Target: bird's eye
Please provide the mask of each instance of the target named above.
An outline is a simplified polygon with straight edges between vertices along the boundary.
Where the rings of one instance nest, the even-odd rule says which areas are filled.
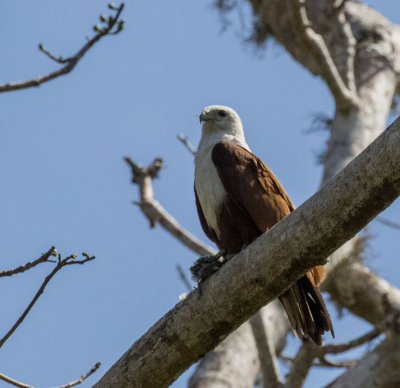
[[[219,116],[224,117],[228,116],[227,115],[227,112],[223,110],[220,110],[217,112]]]

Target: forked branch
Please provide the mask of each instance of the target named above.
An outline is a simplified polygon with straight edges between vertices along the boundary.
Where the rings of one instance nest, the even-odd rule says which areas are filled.
[[[139,186],[140,201],[133,203],[139,206],[149,221],[152,228],[158,223],[182,243],[190,249],[200,255],[206,255],[215,254],[214,250],[203,243],[179,224],[177,220],[166,211],[159,202],[154,199],[154,193],[152,185],[152,180],[158,177],[158,174],[163,165],[163,159],[157,158],[147,167],[140,165],[132,161],[129,157],[123,158],[130,167],[132,175],[132,182]]]
[[[338,20],[342,26],[343,33],[347,40],[347,70],[345,75],[345,79],[343,79],[322,36],[315,32],[307,15],[306,4],[306,0],[290,0],[290,4],[292,9],[294,25],[303,41],[310,51],[319,65],[324,79],[325,79],[336,101],[339,110],[347,110],[349,107],[358,105],[360,101],[357,92],[356,85],[354,79],[354,67],[355,41],[350,28],[345,19],[345,16],[340,6],[336,11],[338,16]]]
[[[102,363],[98,362],[91,368],[91,370],[84,374],[78,379],[66,384],[60,386],[54,387],[57,388],[69,388],[80,384],[86,379],[99,369]],[[10,384],[20,388],[35,388],[35,387],[18,381],[3,374],[0,374],[0,379]]]
[[[43,292],[45,288],[58,271],[65,267],[69,265],[80,264],[84,264],[87,262],[95,259],[95,256],[90,256],[86,253],[82,253],[83,259],[80,260],[76,260],[77,255],[75,254],[69,256],[63,259],[59,253],[58,255],[55,267],[45,279],[40,287],[24,311],[15,323],[10,329],[0,340],[0,349],[8,339],[15,331],[18,327],[24,320],[28,314]],[[50,252],[49,256],[57,252],[53,246],[49,251]]]
[[[381,334],[380,330],[374,328],[369,332],[347,343],[339,344],[330,344],[322,346],[317,346],[311,343],[306,343],[301,346],[294,360],[286,356],[281,357],[287,360],[293,362],[284,387],[291,388],[300,388],[308,374],[309,369],[313,366],[322,366],[347,368],[355,365],[357,361],[353,360],[341,361],[337,362],[326,359],[326,354],[339,354],[355,348],[373,340]],[[318,362],[313,361],[318,358]]]
[[[42,84],[60,76],[67,74],[72,71],[87,51],[103,37],[109,35],[115,35],[122,31],[124,24],[124,20],[119,19],[124,7],[124,2],[119,7],[115,7],[112,3],[108,6],[110,10],[114,11],[114,15],[108,17],[100,16],[100,20],[101,24],[94,26],[95,35],[87,41],[87,43],[74,55],[67,58],[57,57],[44,48],[42,44],[39,44],[39,49],[52,60],[59,64],[63,64],[64,66],[57,70],[42,76],[38,76],[30,80],[8,83],[0,85],[0,92],[4,92],[33,87],[37,87]]]
[[[37,259],[33,261],[29,262],[26,263],[16,268],[9,270],[5,270],[0,272],[0,277],[11,276],[15,274],[24,272],[29,269],[34,267],[39,264],[46,262],[54,262],[54,260],[50,260],[51,255],[52,256],[56,256],[57,255],[57,251],[53,245],[47,252],[43,254]]]

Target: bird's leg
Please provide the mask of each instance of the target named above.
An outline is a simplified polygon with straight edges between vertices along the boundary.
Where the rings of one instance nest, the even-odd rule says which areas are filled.
[[[224,257],[226,253],[227,252],[223,249],[220,250],[220,251],[216,253],[213,257],[218,261],[222,263],[224,262]]]
[[[193,266],[190,269],[194,281],[198,282],[198,287],[201,295],[201,287],[203,282],[207,279],[213,274],[219,270],[226,261],[224,257],[225,253],[225,250],[220,250],[217,254],[204,256],[197,259]]]

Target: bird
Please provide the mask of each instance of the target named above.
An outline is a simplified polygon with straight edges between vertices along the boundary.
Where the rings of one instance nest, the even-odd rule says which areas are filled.
[[[232,108],[221,105],[212,105],[205,108],[199,116],[202,127],[202,134],[195,156],[194,188],[197,211],[202,228],[207,237],[215,243],[221,251],[214,259],[214,268],[210,271],[205,271],[205,278],[198,272],[200,264],[194,266],[192,272],[197,280],[204,280],[222,265],[221,256],[230,257],[239,252],[259,236],[292,212],[295,208],[287,193],[273,173],[261,159],[252,153],[245,139],[242,122],[238,114]],[[318,287],[324,279],[325,271],[323,266],[315,266],[283,293],[278,297],[286,311],[290,323],[296,336],[304,342],[311,340],[318,345],[322,345],[322,335],[329,330],[334,338],[334,332],[330,316]]]

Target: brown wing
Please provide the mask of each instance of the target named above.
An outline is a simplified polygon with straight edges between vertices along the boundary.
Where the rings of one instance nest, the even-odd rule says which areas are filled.
[[[295,208],[287,194],[277,179],[269,168],[256,156],[244,148],[232,142],[226,141],[218,142],[213,148],[212,153],[212,160],[215,166],[226,191],[233,201],[237,203],[246,210],[254,221],[261,232],[264,232],[278,222],[287,215]]]
[[[200,222],[203,230],[209,239],[216,243],[218,243],[217,238],[215,232],[211,229],[209,227],[206,221],[198,196],[195,188],[194,188],[196,204],[196,206]]]
[[[265,232],[296,208],[281,185],[270,169],[256,156],[244,148],[229,141],[223,141],[216,144],[212,151],[212,160],[227,193],[234,202],[247,211],[261,232]],[[322,334],[329,330],[334,334],[330,317],[318,288],[324,277],[324,268],[316,265],[279,297],[287,312],[290,321],[297,335],[303,339],[312,338],[314,342],[320,345],[322,341]]]

